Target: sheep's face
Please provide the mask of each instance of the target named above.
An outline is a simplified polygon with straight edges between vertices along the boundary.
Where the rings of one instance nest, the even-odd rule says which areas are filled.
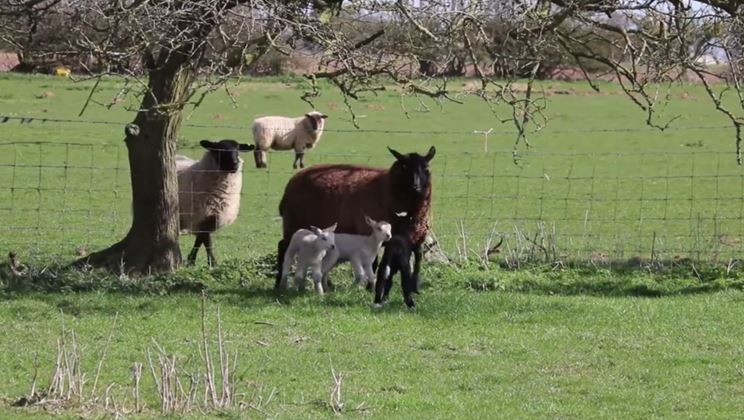
[[[365,215],[365,221],[372,230],[373,234],[375,238],[378,242],[384,242],[390,240],[392,236],[392,228],[390,223],[383,221],[376,221],[372,219]]]
[[[411,153],[404,155],[388,147],[389,151],[395,156],[396,161],[390,169],[391,175],[405,189],[419,196],[426,196],[429,192],[431,177],[429,169],[429,163],[433,158],[436,152],[435,147],[432,145],[427,154],[423,156],[416,153]]]
[[[311,125],[313,131],[318,131],[323,129],[325,120],[328,116],[317,111],[313,111],[304,115],[309,121]]]
[[[337,226],[337,222],[332,225],[324,229],[320,229],[314,226],[310,226],[310,230],[318,237],[315,242],[319,250],[326,251],[330,250],[335,249],[335,230]]]
[[[223,140],[216,142],[212,142],[208,140],[202,140],[200,143],[202,147],[208,150],[213,160],[217,165],[220,171],[232,173],[237,172],[240,168],[242,160],[239,156],[239,152],[253,150],[255,146],[254,145],[242,144],[234,140]]]

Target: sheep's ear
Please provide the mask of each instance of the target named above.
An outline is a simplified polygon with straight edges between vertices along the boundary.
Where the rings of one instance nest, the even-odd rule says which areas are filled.
[[[239,150],[242,151],[250,151],[255,149],[255,145],[249,144],[239,144]]]
[[[201,142],[200,140],[200,145],[206,149],[212,149],[216,147],[216,143],[213,142],[208,140],[202,140]]]
[[[365,222],[371,227],[373,227],[375,226],[377,222],[369,217],[370,216],[364,215]]]
[[[309,230],[313,232],[314,234],[319,235],[322,233],[321,229],[320,229],[315,226],[310,225]]]
[[[393,149],[388,146],[389,147],[387,147],[391,154],[398,160],[402,160],[404,157],[402,154]]]
[[[337,227],[337,222],[323,230],[327,231],[325,232],[335,232],[335,231]]]
[[[323,119],[327,119],[328,117],[328,115],[324,114],[322,114],[319,116]]]
[[[430,162],[433,158],[435,156],[436,150],[434,146],[431,146],[428,152],[424,157],[424,159],[428,162]]]

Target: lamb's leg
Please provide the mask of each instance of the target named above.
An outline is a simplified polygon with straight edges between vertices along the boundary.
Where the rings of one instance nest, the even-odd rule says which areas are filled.
[[[275,290],[284,289],[281,285],[283,278],[289,271],[283,271],[283,266],[288,244],[286,240],[283,239],[278,242],[277,249],[277,261],[276,266],[277,272],[275,284]]]
[[[385,253],[383,255],[381,264],[378,266],[377,275],[377,279],[375,287],[375,292],[374,303],[373,301],[375,307],[381,307],[384,300],[384,292],[385,285],[388,279],[388,275],[390,270],[388,263],[389,254]]]
[[[413,246],[414,258],[414,267],[412,277],[413,293],[420,294],[420,270],[423,254],[421,243]],[[410,267],[410,260],[406,266]]]
[[[365,277],[366,281],[366,290],[371,291],[375,290],[375,283],[374,270],[372,269],[371,262],[367,262],[364,266]]]
[[[324,296],[324,291],[322,281],[323,276],[320,267],[316,265],[316,266],[311,267],[312,271],[312,276],[315,289],[320,296]]]
[[[351,263],[355,281],[355,284],[358,285],[365,281],[366,284],[365,274],[363,266],[360,261],[355,260],[351,260],[350,263]]]
[[[394,276],[398,273],[399,267],[394,263],[390,263],[387,270],[389,271],[386,281],[384,285],[384,289],[383,300],[386,300],[388,297],[393,284],[393,280]]]
[[[295,258],[295,253],[291,250],[289,251],[285,249],[283,253],[283,259],[279,270],[279,277],[277,278],[277,282],[275,286],[275,290],[285,290],[287,287],[287,279],[289,278],[292,264]]]
[[[400,269],[402,286],[403,294],[404,301],[409,309],[415,307],[415,303],[412,298],[413,292],[414,294],[415,280],[412,276],[410,266],[410,259],[403,258],[401,255],[398,263]]]
[[[326,291],[330,290],[329,287],[329,281],[330,283],[329,275],[330,271],[334,268],[337,263],[339,254],[337,250],[332,250],[325,254],[327,255],[323,258],[321,270],[322,274],[322,281],[323,289]]]
[[[295,284],[299,292],[304,292],[306,288],[305,280],[308,268],[308,266],[306,262],[301,261],[301,257],[297,263],[295,274]]]
[[[202,233],[196,233],[195,236],[195,241],[191,251],[188,256],[187,263],[190,266],[195,264],[196,259],[199,249],[203,243],[203,238]]]

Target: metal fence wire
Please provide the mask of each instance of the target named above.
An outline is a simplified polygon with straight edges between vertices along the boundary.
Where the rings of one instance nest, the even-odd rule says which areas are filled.
[[[488,251],[503,237],[499,258],[508,262],[546,261],[574,261],[609,262],[634,258],[669,260],[683,258],[722,262],[741,255],[744,230],[744,174],[729,151],[712,151],[694,147],[661,151],[521,152],[519,164],[515,164],[511,149],[490,147],[488,152],[456,152],[441,146],[431,168],[433,176],[432,233],[440,257],[455,262],[470,260],[488,261]],[[113,243],[126,233],[131,223],[131,191],[126,149],[123,143],[94,143],[59,141],[11,141],[0,142],[0,249],[26,255],[28,259],[47,261],[69,260]],[[271,153],[269,169],[254,169],[252,157],[245,158],[240,216],[234,224],[220,230],[215,237],[215,251],[221,259],[273,253],[281,231],[278,204],[291,171],[292,153]],[[308,153],[307,163],[344,162],[388,167],[393,160],[384,148],[375,154],[356,152],[339,153],[327,144]],[[198,159],[204,151],[196,144],[181,144],[180,152]],[[193,243],[190,238],[181,238],[184,251]],[[483,134],[467,134],[475,141],[483,141]],[[431,141],[439,146],[446,138]],[[44,124],[63,124],[48,119]]]

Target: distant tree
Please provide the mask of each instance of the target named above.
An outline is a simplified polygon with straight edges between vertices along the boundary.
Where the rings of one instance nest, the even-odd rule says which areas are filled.
[[[15,52],[20,63],[17,70],[26,71],[33,71],[36,65],[35,53],[40,53],[49,57],[64,44],[63,39],[67,30],[62,32],[54,31],[54,27],[63,27],[62,20],[58,13],[60,4],[64,0],[1,0],[0,5],[0,32],[0,42]]]

